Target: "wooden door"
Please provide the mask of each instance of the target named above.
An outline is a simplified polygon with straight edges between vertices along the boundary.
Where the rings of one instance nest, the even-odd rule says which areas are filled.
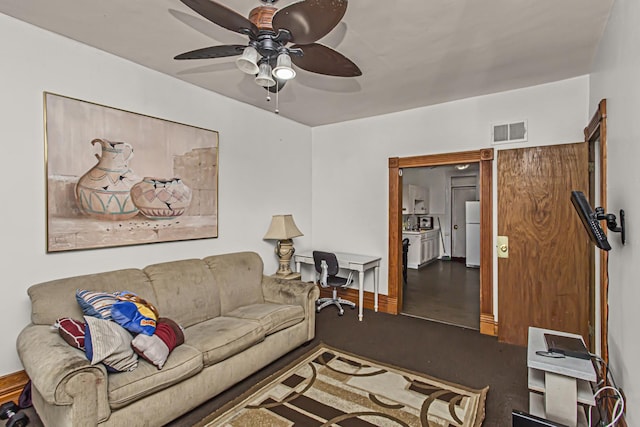
[[[533,326],[581,334],[588,343],[589,301],[590,245],[583,227],[570,201],[570,190],[588,191],[588,145],[580,143],[499,151],[497,158],[498,180],[498,236],[508,236],[508,258],[498,258],[498,298],[499,340],[526,346],[528,327]]]
[[[452,218],[451,225],[452,247],[452,257],[457,258],[466,258],[466,230],[465,207],[466,201],[473,201],[477,200],[476,191],[476,187],[452,187]]]

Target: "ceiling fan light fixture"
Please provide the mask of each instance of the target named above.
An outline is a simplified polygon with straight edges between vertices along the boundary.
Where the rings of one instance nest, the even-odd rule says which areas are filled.
[[[236,62],[237,67],[243,72],[247,74],[255,75],[259,72],[259,68],[257,64],[259,54],[255,48],[251,46],[247,46],[244,50],[242,56],[237,59]]]
[[[254,81],[259,85],[263,87],[270,87],[275,85],[276,83],[271,74],[271,66],[266,62],[262,62],[259,67],[259,72]]]
[[[292,63],[291,58],[288,53],[281,53],[278,57],[276,66],[273,70],[272,73],[274,77],[280,80],[288,80],[292,79],[296,76],[296,72],[292,67]]]

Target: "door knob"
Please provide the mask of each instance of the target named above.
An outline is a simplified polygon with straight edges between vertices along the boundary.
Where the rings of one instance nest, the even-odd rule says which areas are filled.
[[[499,258],[508,258],[509,256],[509,248],[508,237],[506,236],[497,236],[497,244],[498,252],[497,254]]]
[[[458,226],[456,225],[455,224],[453,228],[456,230],[458,229]]]

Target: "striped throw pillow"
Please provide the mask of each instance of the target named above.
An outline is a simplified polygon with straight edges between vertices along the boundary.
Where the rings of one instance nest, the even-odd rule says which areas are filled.
[[[118,301],[117,296],[118,292],[112,294],[110,293],[100,292],[85,290],[76,290],[76,299],[85,315],[107,320],[112,320],[111,309],[113,305]]]

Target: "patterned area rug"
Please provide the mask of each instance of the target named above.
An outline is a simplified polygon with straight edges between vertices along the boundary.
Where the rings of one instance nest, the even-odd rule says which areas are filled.
[[[480,426],[484,417],[484,406],[488,387],[478,390],[443,381],[421,374],[386,365],[332,348],[321,344],[289,366],[263,381],[198,424],[204,427],[222,426],[226,427],[267,426],[273,427],[316,426],[367,427],[374,426]]]

